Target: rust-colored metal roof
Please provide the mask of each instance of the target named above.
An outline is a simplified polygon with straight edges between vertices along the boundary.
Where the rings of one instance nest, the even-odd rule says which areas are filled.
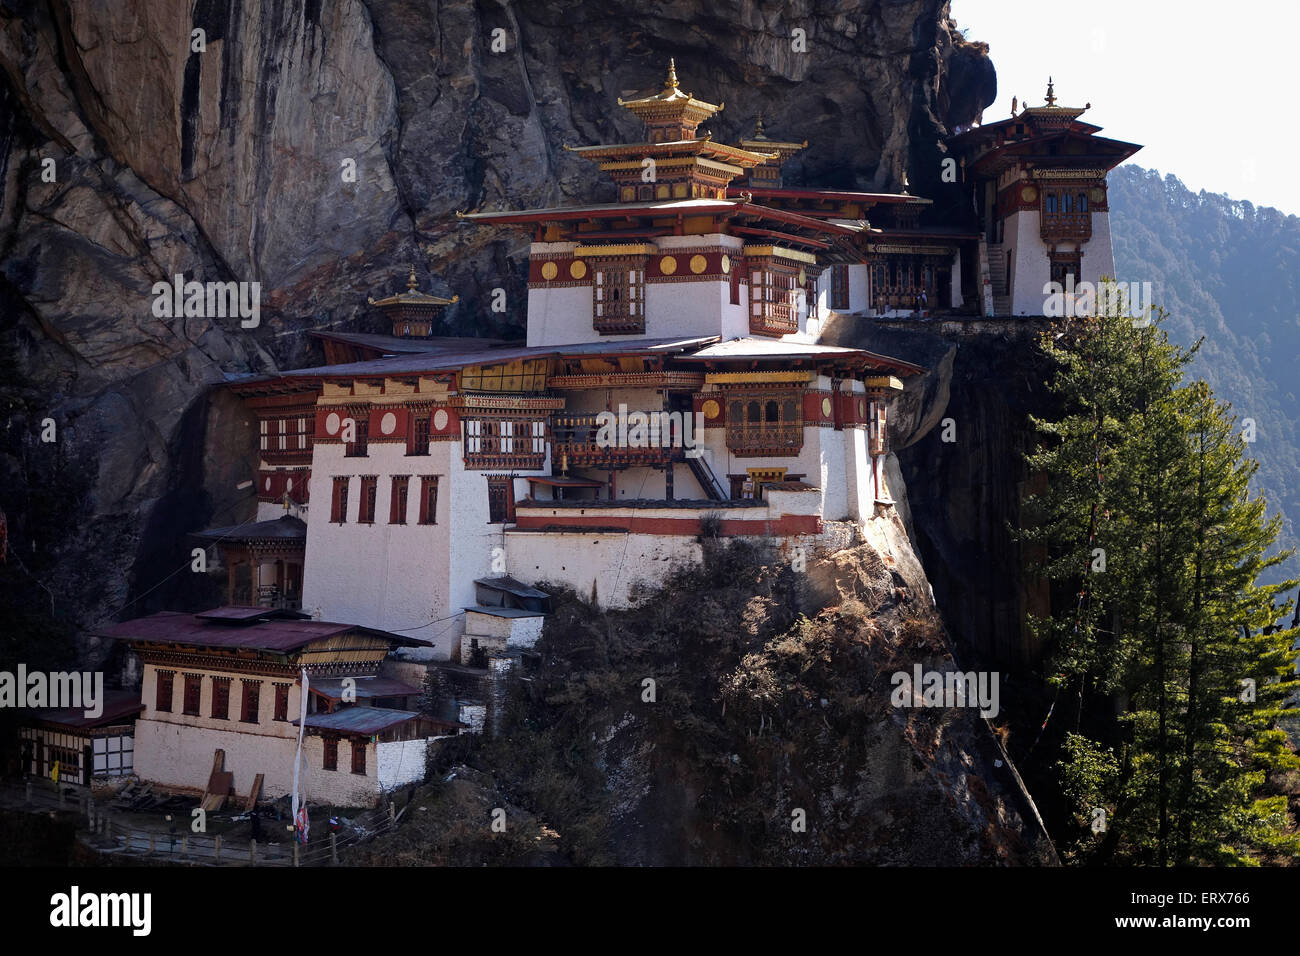
[[[39,723],[56,725],[73,730],[87,730],[125,722],[146,708],[137,691],[105,690],[101,704],[101,714],[96,717],[85,717],[85,708],[40,709],[33,711],[27,719],[28,724]]]
[[[926,369],[903,360],[865,350],[771,339],[739,338],[707,347],[687,356],[682,356],[682,361],[695,362],[744,361],[749,362],[767,359],[778,360],[801,360],[817,362],[848,363],[876,368],[883,367],[895,370],[898,374],[911,375],[923,373]]]
[[[316,641],[336,635],[355,631],[402,646],[425,646],[427,641],[362,626],[324,621],[275,618],[273,609],[263,609],[255,616],[247,616],[242,608],[235,614],[212,616],[214,612],[205,612],[207,617],[184,612],[166,611],[109,626],[99,635],[115,640],[180,644],[204,647],[259,650],[281,653],[290,653]]]
[[[293,515],[285,515],[278,518],[255,522],[248,522],[238,525],[207,529],[192,533],[196,538],[237,542],[255,540],[305,541],[307,526],[305,522]]]
[[[268,619],[307,619],[311,616],[302,611],[282,608],[272,608],[261,606],[238,606],[231,605],[216,608],[194,615],[198,618],[205,620],[227,621],[234,622],[252,621],[261,618]]]
[[[598,480],[574,477],[556,476],[524,476],[528,482],[552,487],[595,488],[604,487],[606,483]]]
[[[376,677],[355,677],[352,689],[358,699],[367,699],[381,697],[398,697],[418,695],[422,693],[422,688],[389,678]],[[309,690],[314,693],[331,700],[342,700],[345,694],[344,678],[322,679],[310,679]]]
[[[876,193],[842,190],[796,187],[765,187],[741,185],[728,186],[728,197],[738,198],[745,194],[751,195],[755,198],[774,198],[868,202],[874,204],[904,204],[927,205],[933,202],[929,199],[904,193]]]
[[[441,336],[431,337],[403,337],[372,333],[339,332],[330,330],[313,330],[309,333],[315,337],[336,341],[388,353],[407,354],[443,351],[465,352],[475,350],[486,350],[503,346],[517,346],[521,344],[519,340],[507,340],[490,338]]]
[[[308,715],[303,726],[311,729],[335,731],[339,733],[369,736],[389,728],[423,717],[419,712],[364,706],[351,706],[327,714],[321,713]],[[292,723],[296,726],[300,722],[295,719]]]
[[[652,355],[676,353],[717,341],[719,336],[698,336],[690,338],[645,339],[621,342],[593,342],[565,345],[522,347],[504,347],[468,352],[442,351],[397,356],[337,365],[288,370],[255,379],[245,379],[230,384],[238,386],[256,385],[283,379],[321,379],[333,377],[377,376],[452,371],[468,366],[503,363],[532,358],[560,358],[572,356],[632,355],[643,354]]]

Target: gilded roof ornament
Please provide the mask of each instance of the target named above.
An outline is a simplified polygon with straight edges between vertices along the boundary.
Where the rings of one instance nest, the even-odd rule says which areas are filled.
[[[368,304],[382,308],[389,308],[403,306],[417,306],[432,307],[449,305],[459,301],[458,293],[449,299],[431,295],[418,291],[418,281],[416,277],[415,268],[412,263],[406,284],[406,291],[385,297],[377,300],[372,297],[367,297]]]
[[[1047,89],[1046,100],[1046,104],[1049,108],[1055,106],[1057,98],[1054,93],[1054,89],[1052,77],[1050,75]]]

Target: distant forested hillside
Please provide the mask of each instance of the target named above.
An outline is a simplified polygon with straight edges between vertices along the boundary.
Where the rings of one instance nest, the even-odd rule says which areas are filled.
[[[1300,444],[1297,423],[1300,405],[1300,218],[1217,194],[1194,193],[1175,177],[1127,164],[1109,176],[1109,198],[1117,277],[1123,281],[1151,281],[1154,301],[1168,310],[1170,334],[1185,345],[1206,336],[1192,373],[1204,378],[1240,419],[1254,418],[1258,433],[1249,453],[1261,463],[1255,485],[1266,497],[1270,513],[1281,512],[1285,523],[1283,544],[1294,547],[1300,539]],[[1291,559],[1287,574],[1300,577],[1300,559]]]

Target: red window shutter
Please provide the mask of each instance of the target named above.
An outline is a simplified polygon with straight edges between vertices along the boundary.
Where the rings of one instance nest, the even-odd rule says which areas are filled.
[[[352,738],[351,742],[352,754],[352,773],[366,774],[366,749],[369,743],[363,739],[357,738]]]
[[[172,712],[174,682],[175,672],[159,670],[157,674],[155,709],[159,712],[168,713]]]
[[[392,480],[390,498],[390,511],[389,524],[405,524],[408,507],[409,478],[405,476],[394,476]]]

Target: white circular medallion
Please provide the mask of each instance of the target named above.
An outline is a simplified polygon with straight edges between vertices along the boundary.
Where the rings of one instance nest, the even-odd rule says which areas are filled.
[[[327,418],[325,424],[327,433],[332,435],[338,433],[341,424],[339,415],[336,413],[330,413]]]
[[[265,490],[269,491],[271,487],[271,478],[268,476],[265,480],[264,486]]]
[[[392,435],[396,428],[397,420],[396,415],[392,412],[388,412],[383,415],[380,424],[381,432],[386,435]]]
[[[449,415],[445,409],[439,409],[435,411],[433,418],[433,423],[435,430],[442,431],[447,427]]]

